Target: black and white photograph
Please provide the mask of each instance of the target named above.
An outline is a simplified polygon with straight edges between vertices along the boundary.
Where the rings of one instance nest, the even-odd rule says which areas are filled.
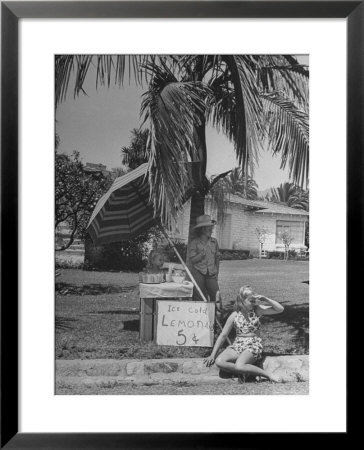
[[[55,88],[54,96],[55,182],[54,190],[55,288],[55,395],[309,395],[309,285],[310,233],[309,222],[309,56],[305,54],[56,54],[54,58]]]

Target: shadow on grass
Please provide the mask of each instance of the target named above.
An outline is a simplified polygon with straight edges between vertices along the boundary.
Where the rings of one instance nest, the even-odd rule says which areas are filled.
[[[120,309],[116,310],[106,310],[98,311],[94,313],[89,313],[90,315],[101,314],[122,315],[137,315],[139,314],[139,310],[135,309],[131,310],[122,309],[118,310]]]
[[[94,284],[82,285],[82,286],[61,282],[57,282],[55,285],[55,291],[60,295],[99,295],[104,294],[125,293],[129,293],[134,291],[137,287],[137,285],[114,285]]]
[[[291,305],[284,304],[285,309],[283,313],[275,316],[265,316],[264,319],[265,325],[269,324],[274,325],[275,329],[282,327],[282,337],[287,329],[287,326],[293,328],[295,332],[295,337],[296,345],[300,346],[307,354],[309,350],[309,305],[307,304]],[[223,307],[220,322],[223,327],[228,317],[235,309],[235,301],[230,301]],[[235,337],[235,332],[233,330],[229,335],[231,342]],[[220,334],[220,330],[216,329],[215,338]]]
[[[267,323],[271,322],[276,322],[279,327],[281,323],[283,328],[287,326],[293,327],[296,332],[295,341],[300,343],[308,354],[309,347],[309,308],[308,304],[303,304],[299,305],[285,305],[285,311],[275,317],[266,316],[265,319]]]
[[[77,319],[71,318],[62,317],[56,316],[55,321],[55,326],[56,330],[68,330],[73,328],[72,323],[77,321]]]
[[[130,331],[139,332],[139,327],[140,321],[138,320],[129,320],[124,322],[123,323],[123,330],[126,331]]]

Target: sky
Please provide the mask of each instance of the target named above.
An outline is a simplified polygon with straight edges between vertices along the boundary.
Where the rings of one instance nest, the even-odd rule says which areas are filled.
[[[66,100],[58,106],[56,118],[57,122],[56,128],[60,138],[59,151],[70,154],[74,150],[79,151],[83,162],[102,163],[109,169],[121,166],[121,147],[129,145],[131,137],[130,131],[140,126],[140,106],[144,90],[132,84],[126,84],[120,88],[116,86],[95,88],[95,77],[90,76],[90,81],[85,84],[87,95],[82,94],[74,100],[71,88]],[[207,169],[208,175],[214,175],[229,170],[239,165],[236,160],[233,146],[223,134],[208,126],[206,132],[208,154]],[[256,167],[254,177],[260,190],[278,186],[279,184],[289,180],[288,170],[280,170],[280,158],[271,156],[268,152],[262,150],[258,168]],[[300,62],[308,64],[308,57],[302,57]]]

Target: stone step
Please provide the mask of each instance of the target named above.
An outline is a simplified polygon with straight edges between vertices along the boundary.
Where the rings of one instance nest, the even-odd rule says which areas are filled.
[[[139,379],[170,379],[172,380],[181,376],[190,376],[198,378],[202,376],[218,380],[222,380],[220,372],[216,366],[206,367],[203,363],[203,359],[199,358],[190,359],[176,358],[169,359],[139,360],[130,360],[125,359],[119,360],[56,360],[56,373],[57,379],[85,379],[89,378],[95,381],[100,377],[107,377],[119,380],[132,381]],[[285,381],[303,381],[308,380],[309,372],[309,359],[308,355],[286,355],[288,356],[266,357],[262,367]]]
[[[175,372],[167,374],[161,373],[156,373],[148,375],[124,377],[103,376],[85,377],[80,376],[72,377],[57,377],[56,382],[56,387],[61,389],[63,385],[72,386],[96,386],[101,388],[108,387],[127,386],[131,384],[136,385],[148,385],[163,384],[176,385],[185,383],[194,384],[202,382],[211,384],[218,383],[227,383],[236,382],[237,380],[219,378],[218,376],[208,376],[204,375],[198,377],[194,375],[188,375]]]

